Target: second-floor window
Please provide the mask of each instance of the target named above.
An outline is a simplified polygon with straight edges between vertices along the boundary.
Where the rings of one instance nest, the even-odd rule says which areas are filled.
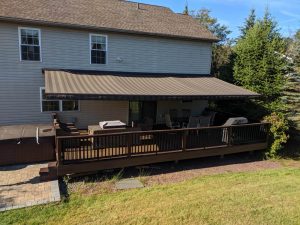
[[[23,61],[27,60],[32,61],[41,61],[41,54],[40,31],[39,29],[27,28],[19,28],[19,33],[20,53],[20,59]]]
[[[90,50],[91,60],[91,64],[106,64],[107,62],[107,36],[104,35],[90,34]]]

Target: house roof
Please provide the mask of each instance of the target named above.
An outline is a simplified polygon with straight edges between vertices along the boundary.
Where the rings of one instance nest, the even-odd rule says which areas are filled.
[[[94,29],[109,31],[154,35],[172,37],[196,39],[211,41],[219,41],[212,33],[202,26],[190,16],[174,13],[169,8],[158,6],[132,2],[121,0],[47,0],[10,0],[8,1],[0,1],[0,20],[26,22],[49,25],[79,28]]]
[[[58,70],[44,69],[45,79],[45,92],[48,98],[71,99],[103,99],[138,100],[179,99],[183,100],[200,99],[233,98],[259,97],[259,94],[253,92],[218,79],[211,76],[195,75],[170,74],[128,73],[102,71]]]

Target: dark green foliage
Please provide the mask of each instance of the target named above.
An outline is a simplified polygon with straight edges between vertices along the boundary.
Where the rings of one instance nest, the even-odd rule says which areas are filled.
[[[300,67],[300,28],[296,33],[294,37],[295,39],[296,47],[295,60],[294,58],[296,66]],[[300,74],[300,71],[299,72]]]
[[[288,121],[285,116],[281,113],[275,113],[275,112],[270,115],[265,117],[265,122],[267,122],[271,124],[270,130],[272,141],[269,150],[266,154],[267,158],[272,158],[276,157],[279,151],[283,149],[283,144],[287,143],[289,137],[287,134],[288,129],[289,131],[289,126]]]
[[[235,54],[232,49],[233,48],[229,45],[215,45],[213,46],[212,59],[212,63],[211,74],[218,78],[231,83],[234,83],[233,72],[233,67],[235,58]]]
[[[293,62],[294,64],[297,68],[298,69],[298,73],[300,73],[300,40],[300,28],[290,40],[288,50],[289,56],[293,58]]]
[[[235,47],[236,59],[234,65],[234,77],[237,83],[238,84],[246,88],[261,94],[261,99],[252,102],[257,105],[256,111],[259,117],[264,116],[266,121],[271,123],[271,133],[272,141],[269,150],[266,155],[269,157],[275,157],[287,141],[288,137],[286,133],[289,128],[285,113],[286,106],[281,99],[286,82],[285,74],[286,74],[289,67],[287,58],[285,54],[286,48],[286,42],[281,36],[278,30],[276,21],[272,19],[270,14],[267,9],[263,19],[257,20],[253,25],[253,21],[255,21],[254,12],[252,11],[249,17],[246,21],[245,26],[242,30],[242,36],[237,42]],[[265,108],[265,113],[260,109]]]
[[[258,122],[262,120],[262,118],[269,114],[268,110],[263,106],[252,100],[220,100],[215,102],[215,106],[214,110],[222,112],[226,112],[230,113],[234,115],[241,116],[241,115],[249,119],[253,122]]]
[[[189,11],[187,1],[185,7],[185,8],[183,12],[184,15],[189,15]]]
[[[285,82],[285,73],[286,61],[283,56],[284,54],[285,44],[278,31],[275,23],[270,17],[269,13],[267,11],[265,16],[262,20],[258,20],[253,27],[248,30],[244,38],[239,40],[235,48],[236,58],[234,66],[234,77],[238,84],[243,86],[262,95],[261,102],[266,107],[272,111],[277,103],[279,103],[278,100],[282,93]]]
[[[248,30],[252,28],[255,24],[256,22],[256,18],[255,9],[251,9],[250,13],[247,19],[246,20],[245,19],[244,26],[238,28],[240,28],[241,34],[240,38],[244,38]]]

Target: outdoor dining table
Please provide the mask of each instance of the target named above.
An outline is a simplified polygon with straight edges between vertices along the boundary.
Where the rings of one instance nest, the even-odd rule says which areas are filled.
[[[179,123],[180,127],[184,127],[184,125],[188,124],[189,120],[189,118],[187,117],[175,117],[177,118],[173,118],[173,120],[175,123]]]

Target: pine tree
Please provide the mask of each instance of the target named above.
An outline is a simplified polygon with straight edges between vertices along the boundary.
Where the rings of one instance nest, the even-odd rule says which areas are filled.
[[[265,16],[262,20],[258,20],[253,27],[247,31],[244,38],[239,39],[235,48],[236,58],[234,68],[234,78],[239,84],[262,95],[263,105],[271,110],[278,102],[285,83],[285,74],[286,62],[284,58],[285,42],[278,31],[276,22],[271,17],[268,11],[266,11]]]
[[[239,37],[244,38],[248,30],[253,27],[256,22],[256,16],[255,9],[251,9],[250,13],[247,19],[245,20],[244,25],[245,26],[239,27],[241,32],[241,36]]]
[[[183,12],[184,15],[189,15],[188,3],[186,0],[185,8]]]
[[[298,71],[300,75],[300,29],[299,29],[294,36],[294,44],[293,42],[294,50],[294,57],[293,55],[294,62],[298,70]]]

